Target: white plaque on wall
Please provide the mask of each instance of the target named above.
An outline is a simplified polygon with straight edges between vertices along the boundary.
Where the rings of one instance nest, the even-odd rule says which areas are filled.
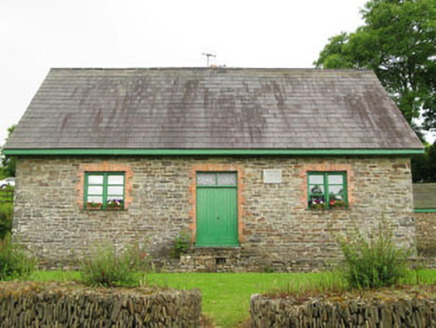
[[[263,175],[264,183],[267,184],[267,183],[272,184],[278,184],[282,183],[282,170],[280,169],[264,169],[263,171]]]

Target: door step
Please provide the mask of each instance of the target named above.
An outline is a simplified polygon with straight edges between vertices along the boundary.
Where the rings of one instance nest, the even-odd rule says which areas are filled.
[[[193,253],[184,255],[181,256],[179,264],[181,269],[199,272],[227,272],[244,271],[243,261],[240,254],[240,247],[236,248],[196,248]]]

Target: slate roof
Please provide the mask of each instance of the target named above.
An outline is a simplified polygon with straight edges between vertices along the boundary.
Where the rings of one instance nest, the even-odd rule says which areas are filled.
[[[52,69],[34,97],[5,148],[12,149],[126,148],[131,149],[382,149],[422,149],[422,145],[374,74],[369,71],[301,69],[177,68],[136,69]]]
[[[436,209],[436,183],[417,183],[413,185],[414,204],[415,208],[432,208]]]

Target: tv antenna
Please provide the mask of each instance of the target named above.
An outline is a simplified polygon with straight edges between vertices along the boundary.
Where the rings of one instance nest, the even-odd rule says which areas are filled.
[[[211,66],[209,65],[210,63],[210,57],[215,57],[216,59],[216,55],[215,55],[211,53],[202,53],[202,55],[207,57],[207,67]]]

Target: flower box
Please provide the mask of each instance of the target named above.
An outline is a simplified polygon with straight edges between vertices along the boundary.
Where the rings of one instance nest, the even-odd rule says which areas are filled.
[[[335,208],[345,208],[346,206],[346,205],[345,201],[336,201],[336,203],[334,205]]]
[[[327,204],[325,203],[313,203],[310,205],[310,209],[313,210],[323,210],[328,208]]]
[[[109,210],[122,210],[123,208],[123,203],[119,201],[109,201],[107,204],[106,209]]]
[[[88,202],[86,205],[86,209],[89,210],[101,210],[102,208],[103,203],[102,205],[102,203]]]
[[[346,207],[346,203],[342,200],[337,200],[339,201],[330,201],[330,203],[329,204],[331,209],[342,209]]]

